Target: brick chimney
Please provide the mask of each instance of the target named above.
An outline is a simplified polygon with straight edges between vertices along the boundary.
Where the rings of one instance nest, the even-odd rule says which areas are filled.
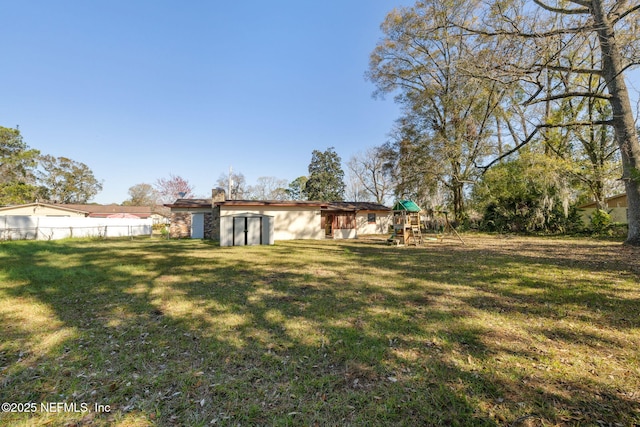
[[[216,206],[214,205],[219,202],[224,202],[226,199],[226,194],[224,189],[217,187],[219,188],[216,188],[212,189],[212,206]]]

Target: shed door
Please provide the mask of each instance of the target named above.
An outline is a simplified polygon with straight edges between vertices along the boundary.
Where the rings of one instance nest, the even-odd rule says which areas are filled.
[[[261,245],[261,236],[262,232],[261,227],[261,222],[262,222],[260,217],[246,217],[247,224],[247,228],[246,243],[248,245]]]
[[[233,243],[234,246],[244,246],[246,237],[246,217],[233,217],[233,234],[234,238]]]
[[[204,239],[204,213],[193,213],[191,217],[191,238],[196,239]]]

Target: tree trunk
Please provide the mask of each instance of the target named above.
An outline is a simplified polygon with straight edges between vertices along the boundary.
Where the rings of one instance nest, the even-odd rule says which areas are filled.
[[[455,220],[461,223],[464,219],[464,213],[465,211],[464,204],[463,183],[455,182],[452,186],[453,200],[454,216]]]
[[[602,0],[591,0],[591,9],[595,22],[600,43],[603,65],[602,70],[610,96],[613,118],[613,124],[616,140],[620,149],[623,168],[623,179],[626,189],[628,204],[628,235],[625,243],[634,246],[640,246],[640,148],[628,93],[624,79],[620,45],[617,45],[613,24],[607,17]]]

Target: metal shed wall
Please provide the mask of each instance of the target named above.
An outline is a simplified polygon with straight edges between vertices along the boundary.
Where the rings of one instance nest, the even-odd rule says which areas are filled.
[[[265,215],[260,215],[248,213],[240,213],[242,214],[229,215],[220,217],[220,246],[230,246],[261,245],[274,245],[274,224],[273,217]]]

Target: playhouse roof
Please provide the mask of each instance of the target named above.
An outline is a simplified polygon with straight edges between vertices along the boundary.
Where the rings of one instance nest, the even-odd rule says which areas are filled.
[[[410,200],[401,200],[397,202],[396,202],[392,209],[396,211],[420,212],[421,208],[414,202]]]

